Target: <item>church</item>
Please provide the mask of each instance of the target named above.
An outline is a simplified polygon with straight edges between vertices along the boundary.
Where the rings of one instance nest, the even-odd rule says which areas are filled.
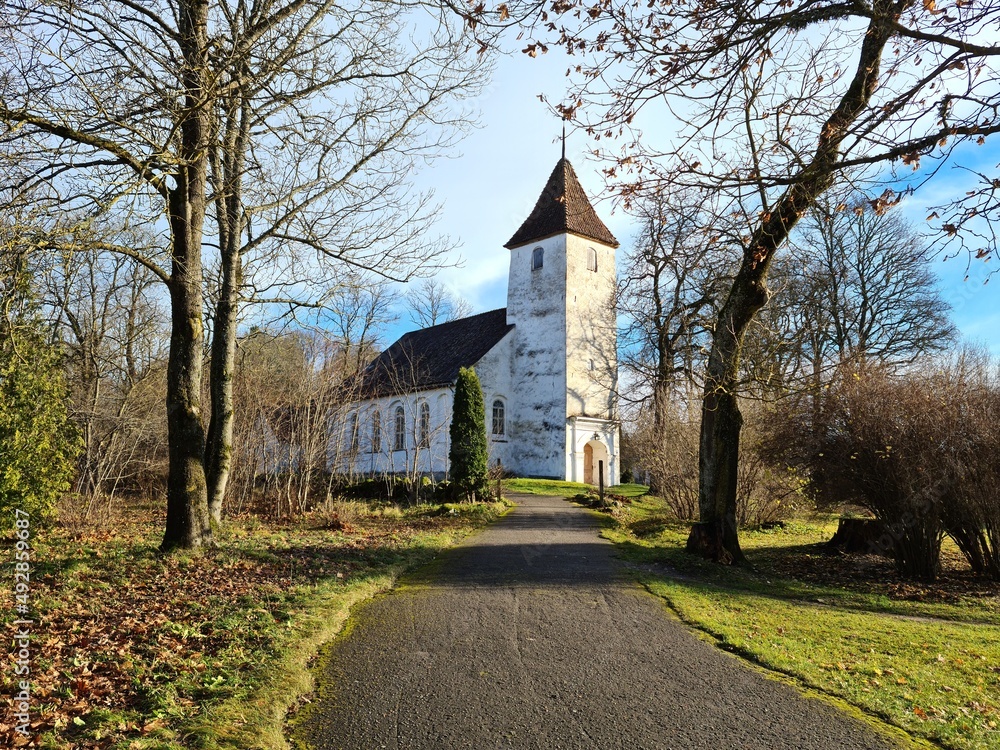
[[[393,474],[447,476],[449,436],[455,382],[461,367],[474,367],[484,392],[490,461],[518,476],[598,483],[601,474],[607,486],[619,483],[619,427],[616,398],[617,376],[616,319],[613,303],[616,276],[615,251],[619,244],[592,207],[569,161],[563,156],[555,166],[532,212],[504,246],[511,253],[506,307],[408,333],[383,352],[356,379],[345,418],[331,446],[332,463],[355,475]]]

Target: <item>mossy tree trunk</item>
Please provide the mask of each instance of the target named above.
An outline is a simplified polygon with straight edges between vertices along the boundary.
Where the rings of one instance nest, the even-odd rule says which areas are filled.
[[[161,550],[197,548],[212,542],[204,464],[205,438],[201,407],[202,361],[204,335],[201,248],[206,205],[206,189],[211,110],[206,104],[208,2],[204,0],[181,0],[178,10],[178,36],[183,55],[184,111],[180,118],[180,154],[183,160],[173,177],[168,200],[172,261],[169,286],[172,324],[167,373],[167,416],[170,465],[167,486],[167,519]]]

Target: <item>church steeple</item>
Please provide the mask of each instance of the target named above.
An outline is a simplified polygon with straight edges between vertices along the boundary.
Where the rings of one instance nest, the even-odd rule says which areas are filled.
[[[555,166],[532,212],[504,247],[511,249],[558,234],[571,233],[591,239],[614,248],[620,244],[595,212],[580,183],[570,162],[563,156]]]

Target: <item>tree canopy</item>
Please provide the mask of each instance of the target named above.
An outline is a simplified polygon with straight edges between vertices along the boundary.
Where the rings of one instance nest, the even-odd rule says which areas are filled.
[[[992,41],[1000,18],[1000,2],[938,4],[911,0],[875,0],[869,3],[813,2],[809,0],[695,0],[691,2],[615,0],[591,5],[580,0],[519,0],[489,8],[481,4],[466,13],[473,25],[517,24],[531,37],[524,51],[533,56],[556,44],[580,61],[568,71],[575,85],[557,109],[606,144],[607,173],[626,205],[656,183],[714,189],[744,225],[734,242],[740,261],[715,320],[705,380],[700,447],[700,523],[692,532],[691,549],[721,561],[742,561],[735,518],[739,437],[742,421],[736,396],[745,337],[770,296],[768,273],[799,220],[836,184],[849,181],[867,190],[872,211],[882,212],[935,175],[943,163],[956,163],[1000,130],[1000,47]],[[944,239],[957,241],[981,258],[996,253],[995,238],[982,225],[996,219],[997,177],[983,173],[972,154],[970,170],[980,175],[981,187],[954,195],[932,214]]]

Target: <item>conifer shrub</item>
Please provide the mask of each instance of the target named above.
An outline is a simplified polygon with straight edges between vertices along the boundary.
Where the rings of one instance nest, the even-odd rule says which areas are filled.
[[[42,525],[54,519],[57,500],[69,490],[81,444],[77,431],[70,419],[66,405],[68,394],[58,349],[47,341],[41,324],[33,315],[25,300],[13,301],[8,299],[5,305],[9,316],[0,320],[0,529],[9,531],[13,526],[16,511],[28,514],[30,523]]]
[[[488,454],[484,396],[477,376],[473,368],[460,368],[455,390],[453,415],[450,428],[449,477],[452,484],[469,501],[486,498],[487,489]]]

